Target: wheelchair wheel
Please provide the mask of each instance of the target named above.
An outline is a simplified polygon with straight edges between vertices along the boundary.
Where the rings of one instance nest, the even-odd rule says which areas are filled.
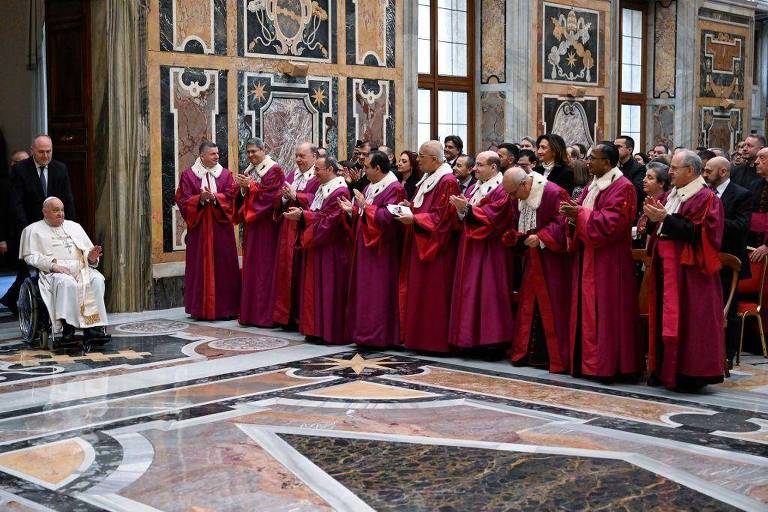
[[[32,279],[28,278],[23,283],[20,289],[19,298],[17,303],[19,311],[19,325],[21,334],[23,341],[35,348],[44,349],[48,349],[50,324],[45,306],[40,297],[36,282]]]

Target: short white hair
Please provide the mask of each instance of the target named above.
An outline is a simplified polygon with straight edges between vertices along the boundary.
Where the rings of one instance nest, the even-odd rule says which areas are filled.
[[[530,177],[521,167],[515,166],[508,169],[504,172],[504,178],[508,179],[513,185],[518,186],[523,183],[526,179]]]
[[[48,196],[43,202],[43,207],[44,209],[48,207],[54,200],[57,200],[63,203],[58,197],[54,196]]]

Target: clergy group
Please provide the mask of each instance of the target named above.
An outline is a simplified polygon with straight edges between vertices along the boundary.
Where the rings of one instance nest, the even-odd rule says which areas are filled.
[[[249,166],[234,173],[219,165],[219,147],[210,141],[200,144],[198,160],[181,175],[175,201],[187,225],[186,242],[185,309],[194,318],[204,320],[238,318],[242,325],[296,329],[311,343],[349,344],[382,349],[398,347],[429,354],[465,353],[483,357],[501,354],[516,365],[529,365],[607,383],[645,378],[649,384],[680,390],[721,382],[726,374],[723,301],[719,254],[725,217],[718,194],[705,183],[702,160],[692,151],[680,150],[671,158],[669,191],[643,200],[637,185],[620,170],[621,146],[609,141],[597,143],[584,158],[590,179],[574,194],[573,174],[563,174],[556,164],[533,166],[534,152],[513,147],[463,156],[460,138],[423,143],[417,152],[403,151],[397,161],[388,149],[359,143],[353,159],[342,164],[309,142],[297,145],[294,169],[284,169],[267,154],[263,140],[251,139],[245,145]],[[633,228],[640,216],[647,240],[645,265],[633,260]],[[639,274],[648,274],[648,310],[639,311]],[[242,258],[240,266],[234,225],[240,225]]]

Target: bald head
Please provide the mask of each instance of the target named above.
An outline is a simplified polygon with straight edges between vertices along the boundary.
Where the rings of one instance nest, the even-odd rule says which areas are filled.
[[[430,140],[421,145],[418,156],[420,168],[425,172],[430,173],[438,169],[445,160],[443,146],[438,140]]]
[[[502,183],[505,191],[511,196],[518,199],[527,199],[530,193],[533,178],[520,167],[515,166],[508,169],[504,172]]]
[[[52,140],[48,135],[40,134],[33,139],[31,146],[31,152],[37,165],[48,165],[52,158]]]
[[[719,156],[707,160],[703,170],[702,175],[708,184],[713,187],[717,187],[730,178],[731,163],[726,158]]]

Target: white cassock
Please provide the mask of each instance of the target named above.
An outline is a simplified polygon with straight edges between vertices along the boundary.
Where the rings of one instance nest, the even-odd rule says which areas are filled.
[[[54,331],[59,332],[62,328],[60,319],[77,328],[86,328],[107,325],[107,316],[104,301],[105,284],[103,275],[94,268],[98,263],[91,266],[87,260],[87,255],[93,244],[81,226],[76,222],[65,220],[62,225],[57,227],[51,226],[43,219],[26,227],[22,232],[19,257],[39,270],[39,284],[40,294],[54,323]],[[54,263],[70,269],[73,275],[51,272]]]

